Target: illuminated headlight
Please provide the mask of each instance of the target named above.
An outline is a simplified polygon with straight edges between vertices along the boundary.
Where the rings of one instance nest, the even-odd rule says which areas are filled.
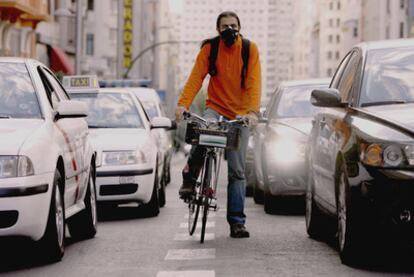
[[[361,156],[361,160],[366,164],[373,166],[396,167],[402,167],[412,165],[414,165],[414,145],[407,145],[403,146],[395,144],[390,145],[370,144],[368,145],[363,145]]]
[[[270,149],[268,149],[269,161],[279,164],[283,164],[288,165],[297,162],[303,161],[305,154],[305,144],[297,141],[284,139],[280,139],[270,144]]]
[[[149,162],[147,157],[143,151],[137,150],[139,151],[127,151],[107,152],[103,152],[102,163],[102,165],[129,165],[136,164],[145,163]]]
[[[24,156],[0,156],[0,178],[5,178],[22,177],[27,176],[34,175],[34,169],[33,165],[31,161],[28,157]]]

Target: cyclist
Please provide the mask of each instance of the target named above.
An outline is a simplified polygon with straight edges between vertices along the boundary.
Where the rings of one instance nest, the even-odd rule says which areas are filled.
[[[218,50],[216,62],[216,74],[210,72],[212,59],[209,59],[213,39],[207,40],[203,43],[189,78],[184,87],[178,101],[175,113],[178,123],[182,118],[183,111],[188,110],[193,100],[200,89],[204,79],[209,72],[211,76],[209,81],[206,108],[203,117],[207,119],[217,119],[221,116],[230,120],[238,116],[244,116],[248,118],[250,126],[257,124],[261,93],[261,69],[258,49],[256,43],[250,42],[247,68],[247,72],[241,72],[243,67],[242,46],[245,45],[240,34],[240,20],[236,13],[227,11],[220,14],[217,19],[216,25],[219,36]],[[244,172],[249,129],[245,127],[240,127],[241,131],[241,141],[239,150],[226,152],[228,164],[227,211],[227,220],[230,226],[230,236],[236,238],[243,238],[251,236],[245,227],[246,217],[244,213],[245,190],[246,182]],[[193,147],[185,167],[182,172],[183,182],[178,193],[182,199],[193,193],[196,180],[203,165],[203,155],[206,150],[201,147]]]

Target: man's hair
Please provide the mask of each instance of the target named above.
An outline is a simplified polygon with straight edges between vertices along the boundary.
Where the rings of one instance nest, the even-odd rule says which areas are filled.
[[[221,13],[220,13],[217,19],[216,24],[217,29],[219,29],[220,26],[220,22],[223,17],[232,17],[236,18],[240,29],[241,26],[240,21],[240,20],[238,16],[235,12],[229,11],[225,11]]]

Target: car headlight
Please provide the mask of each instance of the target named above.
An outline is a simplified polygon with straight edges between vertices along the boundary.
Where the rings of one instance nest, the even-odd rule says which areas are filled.
[[[146,155],[143,151],[139,150],[135,151],[119,151],[107,152],[103,152],[102,163],[102,165],[128,165],[144,163],[150,162],[149,161]]]
[[[268,157],[270,162],[273,162],[278,164],[287,165],[298,162],[303,161],[305,156],[305,143],[295,140],[291,140],[283,138],[284,139],[278,139],[269,143],[269,148],[271,149],[266,149],[269,156]]]
[[[385,145],[375,143],[371,144],[363,144],[361,154],[361,161],[368,165],[374,166],[393,167],[401,167],[410,166],[414,165],[414,145],[399,145],[397,144]]]
[[[23,177],[27,176],[34,175],[34,169],[32,161],[28,157],[24,156],[0,156],[0,178],[4,178]]]

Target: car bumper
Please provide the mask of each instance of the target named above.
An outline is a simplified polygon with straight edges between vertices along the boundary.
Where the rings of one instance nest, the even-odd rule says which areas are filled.
[[[46,174],[15,178],[0,179],[0,236],[21,236],[28,237],[36,241],[40,239],[44,233],[47,221],[50,205],[50,197],[51,193],[50,186],[53,183],[54,173],[48,173]]]
[[[268,179],[269,191],[272,195],[277,196],[284,196],[282,195],[291,196],[296,196],[305,195],[306,187],[306,174],[305,167],[304,163],[298,163],[288,168],[278,167],[274,166],[271,171],[268,171]]]
[[[359,209],[365,218],[364,221],[369,223],[372,226],[376,226],[375,230],[385,231],[388,235],[391,234],[395,238],[401,239],[401,241],[414,243],[414,172],[391,170],[380,170],[370,175],[375,177],[351,185],[352,190],[356,199],[355,204],[360,205]],[[349,180],[352,184],[352,179]]]
[[[97,195],[97,201],[126,202],[131,202],[146,203],[150,200],[154,184],[155,172],[152,168],[139,168],[127,166],[114,167],[101,167],[97,169],[96,187]]]

